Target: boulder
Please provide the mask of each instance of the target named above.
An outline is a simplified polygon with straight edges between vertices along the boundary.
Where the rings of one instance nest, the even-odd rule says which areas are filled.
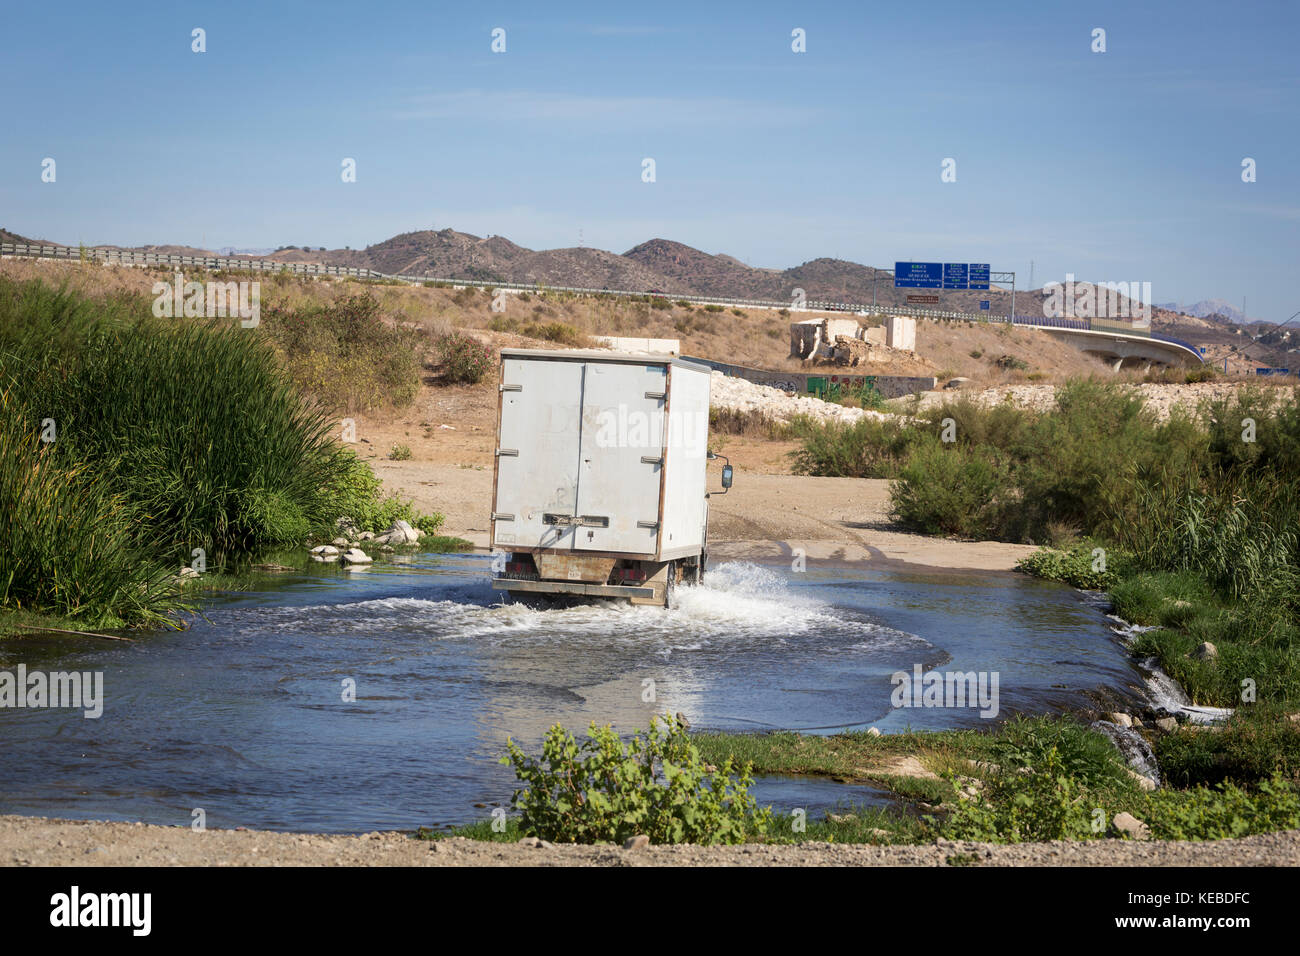
[[[311,554],[316,556],[323,557],[336,556],[340,553],[337,547],[330,545],[321,545],[311,549]]]
[[[344,564],[367,564],[372,563],[372,559],[358,548],[350,548],[342,554],[341,559]]]
[[[628,838],[625,842],[623,848],[629,851],[644,848],[650,844],[650,840],[648,836],[643,834],[639,834]]]
[[[1112,827],[1117,835],[1133,839],[1144,840],[1150,838],[1150,830],[1147,824],[1126,812],[1121,812],[1112,819]]]
[[[1172,717],[1165,717],[1155,720],[1155,726],[1164,733],[1169,733],[1175,732],[1178,728],[1178,723],[1176,719]]]
[[[1202,642],[1192,651],[1191,656],[1194,658],[1204,660],[1213,660],[1219,655],[1216,647],[1213,643],[1207,642]]]
[[[867,736],[877,737],[881,736],[881,732],[875,727],[870,727],[866,732]]]
[[[1133,720],[1128,714],[1120,712],[1113,712],[1106,714],[1106,719],[1111,723],[1123,728],[1129,728],[1133,726]]]
[[[184,578],[195,578],[199,576],[199,572],[192,567],[184,564],[179,571],[179,577]]]
[[[333,546],[340,548],[345,548],[350,544],[347,538],[343,536],[337,537],[331,542]]]

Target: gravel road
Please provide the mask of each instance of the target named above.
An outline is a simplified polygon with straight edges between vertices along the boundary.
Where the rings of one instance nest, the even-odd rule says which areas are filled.
[[[115,822],[83,822],[0,815],[0,866],[145,866],[192,865],[203,866],[317,865],[358,866],[644,866],[939,866],[953,862],[989,866],[1300,866],[1300,830],[1205,843],[1136,842],[1113,839],[1076,843],[1061,841],[1006,846],[948,841],[911,847],[814,843],[784,846],[747,845],[732,847],[652,846],[630,851],[611,846],[527,846],[478,842],[459,838],[431,843],[392,832],[345,836],[226,830],[195,832],[187,828]]]

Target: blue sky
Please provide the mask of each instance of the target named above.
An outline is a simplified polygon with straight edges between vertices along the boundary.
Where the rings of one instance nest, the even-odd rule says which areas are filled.
[[[261,247],[287,244],[358,248],[407,230],[449,227],[481,235],[500,234],[532,248],[586,245],[618,251],[659,236],[774,268],[829,255],[883,267],[899,259],[980,261],[1036,280],[1150,281],[1156,302],[1222,297],[1258,317],[1280,321],[1300,307],[1295,280],[1300,224],[1300,66],[1291,45],[1300,33],[1300,6],[1293,3],[847,3],[627,4],[245,3],[18,4],[5,0],[0,45],[6,75],[0,131],[0,226],[60,242]],[[206,29],[207,53],[191,53],[192,28]],[[43,158],[57,160],[57,182],[41,183]],[[491,30],[506,29],[506,53],[491,53]],[[340,181],[343,158],[357,160],[357,182]],[[1257,182],[1241,182],[1244,157],[1257,160]],[[806,30],[807,53],[791,52],[794,28]],[[941,183],[941,162],[956,159],[956,182]],[[1092,30],[1106,29],[1106,53],[1092,53]],[[645,157],[656,160],[656,182],[640,180]]]

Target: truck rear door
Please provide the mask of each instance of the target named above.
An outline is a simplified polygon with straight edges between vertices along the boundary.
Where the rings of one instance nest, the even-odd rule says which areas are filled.
[[[576,517],[580,520],[572,546],[580,550],[654,554],[657,550],[665,438],[666,366],[607,362],[587,362],[582,391],[582,423],[579,452]]]
[[[547,518],[556,515],[571,517],[578,513],[578,468],[584,368],[581,362],[532,360],[508,357],[504,359],[493,534],[493,545],[526,547],[573,548],[576,527],[549,523]]]

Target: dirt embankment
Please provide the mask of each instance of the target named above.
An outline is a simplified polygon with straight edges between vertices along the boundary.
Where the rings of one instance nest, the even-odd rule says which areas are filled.
[[[134,823],[61,821],[42,818],[0,816],[0,866],[377,866],[938,866],[954,864],[993,866],[1294,866],[1300,863],[1300,830],[1204,843],[1108,840],[1006,845],[943,841],[933,844],[898,846],[814,843],[774,846],[753,844],[727,847],[651,846],[631,851],[612,846],[531,846],[466,840],[424,841],[399,833],[328,835],[226,830],[193,831],[186,827],[166,827]]]

